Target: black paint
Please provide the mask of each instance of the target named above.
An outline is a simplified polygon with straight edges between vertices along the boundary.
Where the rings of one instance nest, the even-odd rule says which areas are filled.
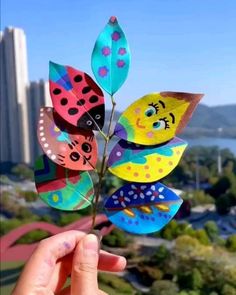
[[[74,115],[78,113],[78,109],[76,108],[70,108],[68,111],[69,116],[70,115]]]
[[[74,81],[77,83],[82,81],[82,76],[81,75],[77,75],[74,77]]]
[[[60,102],[62,103],[60,104],[64,106],[67,105],[68,101],[68,99],[66,98],[62,98]]]
[[[53,91],[53,94],[57,95],[61,93],[61,90],[59,88],[55,88]]]
[[[89,98],[89,102],[92,103],[96,103],[98,100],[99,99],[98,96],[94,95],[93,95]]]

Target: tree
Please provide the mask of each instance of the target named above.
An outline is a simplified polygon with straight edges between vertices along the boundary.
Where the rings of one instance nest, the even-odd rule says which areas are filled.
[[[216,202],[216,206],[217,212],[221,215],[225,215],[229,213],[231,208],[231,202],[229,197],[225,194],[226,195],[221,195],[221,196],[217,198]]]
[[[207,233],[209,238],[213,241],[219,236],[219,230],[217,224],[213,221],[209,220],[211,221],[207,221],[204,225],[204,228],[206,232]]]
[[[236,295],[236,288],[235,288],[232,286],[228,284],[225,284],[222,289],[221,294],[222,295]]]
[[[157,249],[153,256],[152,255],[151,261],[152,265],[162,265],[165,260],[170,256],[170,252],[164,245],[160,245]]]
[[[72,213],[67,212],[65,213],[63,212],[60,216],[59,221],[58,219],[58,223],[60,226],[64,226],[72,223],[78,220],[79,220],[80,216],[79,214],[74,212],[75,213],[71,212]]]
[[[200,289],[204,286],[203,285],[204,282],[202,276],[200,272],[197,268],[194,268],[190,279],[191,289],[196,290]]]
[[[124,232],[118,229],[114,229],[109,235],[106,235],[103,239],[103,244],[112,247],[122,247],[122,248],[127,246],[129,242],[129,240],[126,236]]]
[[[228,237],[226,242],[226,246],[230,251],[235,252],[236,252],[236,234],[234,234]]]
[[[198,290],[201,289],[203,287],[204,281],[200,272],[197,268],[192,268],[194,269],[190,272],[180,272],[178,276],[178,282],[182,289]]]
[[[32,180],[33,182],[34,176],[33,170],[28,167],[27,165],[23,164],[19,164],[14,167],[13,167],[11,172],[17,176],[21,179],[25,179]]]
[[[19,191],[19,196],[25,199],[26,202],[34,202],[38,200],[38,198],[39,198],[37,193],[33,191]]]
[[[178,287],[174,282],[167,280],[157,280],[159,281],[155,281],[151,287],[150,291],[149,291],[148,295],[177,295],[179,290],[178,291]]]
[[[195,236],[201,244],[205,245],[209,245],[210,243],[210,241],[206,232],[204,229],[199,229],[195,231]]]

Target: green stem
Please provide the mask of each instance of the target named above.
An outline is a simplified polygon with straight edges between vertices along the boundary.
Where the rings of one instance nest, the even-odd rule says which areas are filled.
[[[106,172],[107,166],[106,168],[107,156],[107,152],[108,144],[110,140],[110,136],[112,124],[113,119],[115,110],[116,103],[113,97],[114,96],[111,96],[112,108],[109,120],[108,130],[106,135],[102,132],[104,136],[103,136],[105,140],[104,148],[102,157],[102,161],[101,168],[98,174],[99,176],[99,178],[96,192],[94,204],[93,202],[93,210],[92,225],[91,230],[93,230],[95,225],[96,217],[98,206],[99,199],[101,191],[103,178]]]

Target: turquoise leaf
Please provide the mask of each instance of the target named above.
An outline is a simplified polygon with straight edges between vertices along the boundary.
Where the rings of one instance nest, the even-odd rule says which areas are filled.
[[[112,95],[119,90],[125,81],[127,77],[129,69],[130,61],[130,53],[129,46],[127,40],[123,31],[119,25],[116,17],[111,17],[108,23],[98,37],[95,44],[92,54],[91,64],[94,75],[98,83],[108,94]]]

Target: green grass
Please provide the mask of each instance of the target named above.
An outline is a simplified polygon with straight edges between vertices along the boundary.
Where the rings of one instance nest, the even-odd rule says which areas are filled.
[[[24,264],[23,262],[6,262],[8,263],[3,262],[0,266],[0,294],[3,295],[10,295],[21,272]]]
[[[0,295],[10,295],[18,279],[24,265],[24,262],[8,262],[6,263],[1,263],[0,268]],[[123,280],[123,279],[111,274],[105,273],[100,273],[99,276],[99,288],[110,295],[130,295],[134,294],[134,291],[130,284]],[[69,280],[68,283],[69,285]]]

